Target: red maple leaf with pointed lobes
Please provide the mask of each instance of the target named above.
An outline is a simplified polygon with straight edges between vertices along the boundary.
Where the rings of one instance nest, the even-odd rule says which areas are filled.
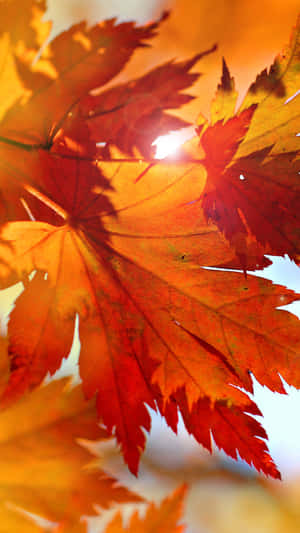
[[[166,109],[176,109],[189,102],[195,97],[179,92],[192,85],[200,75],[189,72],[199,59],[215,50],[215,46],[209,50],[196,55],[193,59],[183,62],[176,62],[172,61],[156,68],[140,78],[107,90],[95,96],[89,95],[80,105],[81,112],[89,127],[92,138],[98,143],[105,142],[104,155],[109,153],[109,149],[111,145],[115,146],[126,154],[133,156],[136,151],[145,158],[153,156],[154,149],[153,142],[158,136],[191,125],[186,121],[165,112]],[[109,115],[103,120],[103,114]]]
[[[243,268],[247,269],[247,242],[255,241],[271,254],[276,255],[288,254],[290,258],[299,261],[300,192],[299,183],[300,162],[299,153],[299,90],[300,76],[299,72],[300,46],[299,32],[300,17],[293,32],[289,46],[276,58],[269,71],[264,70],[250,87],[237,113],[235,109],[238,96],[234,88],[234,83],[224,60],[222,79],[211,107],[211,121],[209,125],[201,116],[198,130],[201,146],[205,154],[204,163],[207,174],[207,181],[201,197],[201,203],[207,218],[215,223],[235,247],[240,258]],[[257,261],[260,265],[261,258],[258,254]]]
[[[89,398],[95,395],[99,417],[116,436],[131,471],[137,473],[140,454],[146,444],[143,428],[150,430],[150,416],[146,407],[158,407],[175,430],[177,408],[181,409],[187,429],[209,449],[211,431],[218,446],[236,459],[238,453],[262,472],[277,478],[279,474],[266,449],[264,429],[246,413],[258,414],[257,408],[239,388],[252,392],[251,374],[274,391],[284,392],[280,375],[290,384],[300,387],[299,348],[299,320],[279,307],[300,298],[291,291],[255,276],[206,268],[218,266],[242,266],[247,271],[266,264],[265,252],[289,253],[295,259],[297,242],[292,231],[286,203],[280,203],[277,209],[284,214],[284,238],[275,250],[274,232],[266,239],[253,213],[253,194],[232,193],[232,169],[248,168],[247,180],[257,175],[257,166],[268,177],[269,197],[278,200],[277,184],[285,183],[289,205],[296,205],[297,191],[290,183],[298,156],[294,138],[285,156],[281,136],[270,144],[270,134],[254,128],[257,114],[263,116],[265,104],[278,98],[273,95],[278,75],[268,87],[268,73],[259,78],[239,113],[233,117],[235,101],[233,82],[225,65],[222,80],[212,107],[212,123],[200,132],[205,158],[199,155],[198,139],[189,144],[185,158],[156,162],[149,158],[153,139],[162,125],[172,129],[173,120],[164,112],[190,99],[181,93],[196,78],[189,71],[195,60],[165,65],[130,83],[91,96],[90,90],[99,90],[120,71],[135,49],[156,31],[157,23],[139,28],[130,23],[119,25],[111,20],[87,30],[83,23],[58,36],[32,67],[27,64],[34,47],[27,47],[22,55],[10,49],[25,94],[5,112],[0,128],[0,178],[3,187],[10,184],[5,200],[14,205],[12,211],[4,209],[0,248],[0,280],[2,288],[21,280],[26,288],[16,302],[8,324],[10,364],[10,375],[1,401],[8,404],[41,382],[49,371],[53,374],[71,348],[76,313],[79,317],[80,355],[79,364],[84,394]],[[287,64],[280,58],[277,71],[287,96],[293,90],[299,62],[295,57],[296,44],[290,48]],[[148,148],[145,139],[133,136],[141,94],[145,105],[145,124],[152,123]],[[295,98],[286,109],[288,126],[274,124],[274,131],[295,126]],[[157,79],[159,75],[174,92],[169,100]],[[131,94],[132,101],[126,103],[121,96],[123,90]],[[152,101],[142,93],[151,83]],[[108,142],[105,153],[96,142]],[[119,116],[127,107],[128,121]],[[281,168],[285,178],[278,178],[277,169]],[[97,135],[100,114],[103,123]],[[292,42],[297,43],[299,28]]]
[[[140,450],[146,441],[140,426],[150,429],[150,419],[144,403],[154,407],[156,398],[167,400],[180,387],[185,387],[191,410],[200,397],[234,401],[241,412],[245,399],[232,383],[252,390],[248,370],[252,370],[260,381],[275,390],[283,390],[277,371],[290,382],[298,385],[297,360],[297,320],[291,315],[276,310],[275,306],[294,300],[292,292],[260,279],[250,278],[246,281],[241,274],[207,271],[198,266],[192,257],[202,240],[202,250],[213,260],[217,254],[230,256],[231,251],[217,232],[199,224],[199,215],[195,219],[198,230],[194,233],[183,233],[187,225],[191,231],[190,216],[199,210],[197,204],[185,205],[183,220],[179,215],[180,210],[170,211],[169,195],[182,199],[193,193],[188,187],[189,174],[182,178],[182,169],[177,169],[178,178],[168,171],[170,183],[162,186],[157,179],[162,171],[160,166],[152,168],[137,184],[134,175],[131,185],[124,180],[124,173],[141,171],[140,164],[124,164],[109,186],[96,166],[85,160],[55,157],[42,153],[44,161],[43,181],[49,192],[49,203],[54,209],[59,198],[63,199],[56,212],[65,213],[65,222],[51,224],[44,222],[18,222],[7,224],[2,231],[5,259],[10,268],[3,264],[2,279],[7,270],[9,282],[12,268],[17,280],[36,270],[47,273],[47,279],[36,275],[17,301],[9,323],[10,351],[12,358],[10,381],[4,395],[5,401],[42,381],[48,370],[55,371],[69,351],[76,312],[80,315],[79,333],[81,341],[80,370],[86,396],[96,393],[99,412],[109,429],[116,427],[116,434],[131,469],[136,472]],[[174,234],[155,234],[163,219],[173,228]],[[266,372],[266,363],[262,364],[261,355],[271,358],[272,372]],[[52,178],[63,173],[68,175],[68,180],[57,183]],[[88,169],[92,187],[90,191],[86,186],[86,173]],[[132,197],[134,189],[137,200],[126,205],[126,197]],[[138,223],[141,231],[139,235],[130,229]],[[154,201],[158,194],[163,199],[162,204]],[[261,467],[265,472],[273,473],[265,464]],[[252,439],[258,426],[253,426]],[[24,339],[24,330],[31,332]],[[123,206],[117,209],[119,198]]]
[[[274,478],[281,479],[281,475],[269,454],[266,444],[262,439],[266,439],[267,435],[261,424],[250,415],[262,415],[255,403],[250,400],[248,396],[244,395],[244,405],[235,406],[231,401],[218,400],[213,405],[208,397],[204,397],[197,401],[190,410],[185,392],[182,388],[174,397],[170,399],[163,412],[170,427],[176,431],[178,419],[177,404],[180,411],[187,430],[201,444],[212,453],[212,438],[219,449],[222,449],[235,460],[239,456],[259,471],[266,473]]]
[[[1,124],[1,135],[35,149],[39,146],[47,148],[51,147],[55,136],[80,99],[87,95],[90,90],[100,87],[108,82],[120,72],[136,49],[146,46],[144,41],[154,36],[159,23],[154,23],[144,27],[137,27],[132,23],[118,24],[112,19],[88,29],[85,23],[77,24],[56,37],[44,50],[40,58],[33,64],[28,64],[27,54],[15,58],[17,67],[21,76],[21,81],[29,92],[26,96],[26,101],[22,100],[11,108],[4,117]]]

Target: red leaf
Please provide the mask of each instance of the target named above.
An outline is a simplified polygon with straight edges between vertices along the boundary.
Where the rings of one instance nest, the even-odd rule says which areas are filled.
[[[10,364],[11,375],[7,386],[3,394],[2,403],[7,403],[21,395],[27,390],[35,387],[40,384],[48,372],[52,375],[60,366],[63,358],[68,356],[72,346],[75,316],[73,321],[63,317],[57,304],[55,288],[51,288],[41,273],[37,273],[17,300],[13,311],[10,316],[8,327]]]
[[[279,255],[288,254],[294,261],[299,261],[299,209],[300,195],[298,174],[300,169],[298,128],[299,102],[299,72],[300,42],[299,37],[300,19],[298,19],[290,44],[282,54],[276,58],[269,71],[263,71],[251,86],[238,112],[234,114],[237,95],[234,89],[234,84],[224,61],[222,80],[211,108],[211,125],[206,125],[202,117],[198,130],[205,155],[203,162],[207,173],[207,182],[201,196],[201,202],[207,217],[217,224],[235,248],[243,269],[248,269],[248,244],[255,241],[263,247],[264,253]],[[257,264],[261,264],[261,254],[257,254]]]
[[[237,406],[225,401],[218,401],[212,404],[208,398],[204,398],[195,403],[191,409],[188,408],[188,404],[184,393],[181,391],[177,395],[178,404],[186,427],[190,434],[194,436],[198,442],[204,446],[210,451],[212,451],[212,436],[218,448],[225,450],[228,455],[235,459],[239,456],[249,464],[254,466],[259,471],[274,478],[281,479],[280,474],[270,456],[266,444],[263,439],[267,438],[266,432],[257,421],[246,413],[257,415],[261,414],[256,405],[244,394],[244,405]]]
[[[190,73],[191,69],[199,59],[215,50],[216,46],[211,49],[196,55],[193,59],[183,62],[169,62],[152,70],[144,76],[113,88],[94,96],[90,95],[82,101],[80,108],[83,116],[87,121],[93,139],[97,142],[106,142],[105,153],[109,150],[110,145],[114,145],[127,154],[133,156],[136,149],[143,157],[152,157],[154,149],[151,144],[158,136],[188,126],[189,123],[165,112],[168,109],[175,109],[190,101],[194,97],[181,92],[195,82],[199,75]]]
[[[28,86],[32,94],[26,101],[17,103],[6,115],[1,125],[0,131],[2,136],[32,146],[38,145],[47,147],[51,145],[56,134],[69,114],[76,105],[79,99],[88,94],[90,90],[100,87],[114,77],[123,67],[137,48],[145,46],[144,41],[152,37],[159,23],[154,23],[144,27],[137,27],[132,23],[126,23],[118,24],[112,19],[87,29],[85,22],[73,26],[67,31],[57,36],[48,46],[44,53],[45,58],[52,57],[50,61],[42,57],[32,65],[26,66],[26,54],[19,59],[19,68],[23,83]]]

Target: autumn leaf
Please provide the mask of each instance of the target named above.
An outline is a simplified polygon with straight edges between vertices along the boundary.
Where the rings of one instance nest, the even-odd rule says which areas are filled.
[[[105,509],[114,502],[139,501],[138,497],[118,485],[102,471],[94,467],[88,467],[93,455],[77,442],[76,438],[91,439],[107,439],[107,432],[96,424],[94,407],[93,403],[85,401],[78,387],[72,389],[66,379],[61,379],[24,396],[20,402],[0,413],[1,440],[0,444],[1,456],[0,491],[1,495],[1,520],[0,531],[25,531],[29,533],[44,531],[43,527],[38,525],[22,512],[24,510],[47,520],[58,523],[61,531],[86,531],[86,526],[79,523],[81,515],[95,514],[93,505],[97,503]]]
[[[297,339],[297,318],[274,308],[293,301],[296,295],[286,289],[274,286],[268,281],[251,277],[247,280],[240,274],[203,270],[195,260],[195,248],[213,261],[232,253],[218,232],[199,221],[199,206],[185,201],[182,209],[169,209],[173,201],[187,199],[193,192],[189,186],[189,172],[182,176],[182,168],[177,168],[177,178],[167,165],[155,165],[138,183],[124,180],[124,174],[142,171],[139,164],[124,164],[116,171],[107,163],[114,176],[109,188],[104,181],[98,194],[94,184],[95,176],[91,171],[92,191],[87,190],[86,177],[90,162],[85,160],[56,158],[50,156],[42,178],[47,182],[46,168],[51,176],[68,173],[67,192],[50,179],[52,204],[62,196],[61,214],[65,213],[65,224],[53,225],[43,222],[17,222],[6,225],[1,235],[5,242],[4,255],[9,268],[3,264],[1,280],[11,282],[11,268],[15,273],[15,279],[22,279],[34,271],[47,272],[47,279],[34,278],[17,301],[9,325],[11,364],[11,376],[6,395],[17,395],[43,379],[48,369],[55,370],[68,351],[76,313],[80,315],[79,333],[81,342],[80,369],[85,394],[90,397],[97,392],[98,411],[110,431],[114,426],[126,460],[133,471],[137,471],[138,458],[146,440],[140,426],[150,429],[150,419],[144,403],[154,407],[156,397],[166,400],[181,387],[185,387],[190,410],[200,397],[208,396],[213,402],[221,399],[233,401],[238,408],[244,406],[244,397],[233,384],[252,390],[249,369],[263,383],[275,390],[284,392],[278,372],[290,383],[299,386]],[[163,218],[166,231],[171,223],[174,234],[157,233]],[[196,233],[184,233],[187,224],[194,219],[197,227]],[[25,306],[32,300],[37,304],[25,315]],[[25,345],[24,328],[33,332]],[[126,205],[126,200],[134,194],[136,200]],[[54,345],[51,339],[56,328],[59,324]],[[159,387],[159,393],[153,391],[152,383]],[[140,227],[140,234],[132,232],[135,227]],[[105,176],[105,166],[100,165]]]
[[[26,56],[29,61],[33,59],[42,43],[48,38],[51,28],[51,24],[42,20],[46,7],[46,2],[43,0],[24,0],[20,10],[20,4],[14,0],[1,0],[0,5],[0,57],[1,79],[1,92],[0,117],[2,118],[6,111],[19,99],[25,96],[25,93],[23,85],[17,74],[15,60],[17,56]]]
[[[143,519],[139,517],[138,513],[135,513],[131,518],[129,526],[125,528],[122,523],[122,518],[119,512],[105,530],[105,533],[150,533],[154,531],[158,533],[183,533],[185,527],[177,524],[181,517],[184,497],[187,488],[183,486],[174,491],[171,495],[164,499],[158,507],[153,504],[150,504]]]
[[[288,254],[294,261],[299,261],[299,174],[300,168],[298,128],[299,124],[299,70],[300,48],[300,20],[299,18],[289,45],[275,60],[269,71],[264,70],[250,87],[238,112],[234,114],[237,96],[233,80],[230,75],[226,64],[223,60],[223,75],[211,108],[211,122],[208,126],[201,117],[199,129],[201,146],[205,154],[204,163],[207,174],[207,181],[201,197],[201,203],[207,218],[215,222],[235,247],[243,268],[247,269],[247,242],[256,241],[267,252],[274,255]],[[259,198],[264,198],[263,205]],[[260,263],[259,254],[256,261]]]
[[[212,47],[211,49],[197,55],[192,59],[184,62],[176,63],[172,61],[154,69],[140,78],[107,90],[95,96],[89,95],[80,105],[81,113],[88,123],[92,138],[97,142],[105,142],[105,153],[112,144],[120,150],[130,155],[134,155],[134,149],[144,157],[151,158],[154,150],[152,143],[158,136],[190,125],[188,122],[165,113],[165,109],[177,109],[194,98],[190,95],[179,92],[193,84],[199,76],[189,72],[196,62],[204,56],[214,51],[217,47]],[[107,113],[109,114],[103,121],[103,115]]]
[[[198,99],[193,101],[185,108],[176,112],[176,116],[193,121],[200,110],[208,116],[212,95],[218,81],[220,64],[223,56],[229,61],[231,71],[235,74],[238,91],[243,96],[256,75],[260,71],[271,62],[274,56],[288,40],[291,29],[299,12],[299,0],[286,0],[283,11],[281,0],[253,0],[249,2],[241,2],[237,0],[227,3],[222,0],[215,0],[213,10],[210,0],[203,0],[199,3],[192,0],[173,0],[171,4],[168,0],[161,0],[157,12],[166,7],[172,9],[170,16],[161,28],[154,41],[153,46],[145,58],[141,57],[135,57],[126,72],[129,77],[135,77],[135,71],[145,69],[145,60],[151,65],[175,57],[187,58],[215,42],[218,42],[218,52],[204,59],[202,68],[205,75],[194,84],[192,92]]]
[[[178,405],[180,411],[187,430],[201,444],[212,453],[212,437],[218,448],[223,450],[234,459],[240,458],[244,460],[251,466],[275,478],[281,479],[280,474],[268,452],[266,444],[263,439],[267,439],[267,434],[258,421],[250,415],[261,415],[260,409],[244,394],[244,403],[237,406],[231,402],[219,400],[212,404],[209,397],[201,398],[189,408],[185,393],[183,389],[176,393],[174,397],[170,399],[163,412],[170,427],[176,431],[178,414],[174,412],[174,407]]]
[[[49,148],[52,144],[54,138],[66,118],[76,105],[79,100],[91,90],[100,87],[112,79],[124,66],[131,56],[134,50],[145,45],[144,41],[153,36],[159,23],[154,23],[144,27],[137,27],[132,23],[117,24],[113,19],[88,29],[84,22],[73,26],[67,31],[59,35],[47,45],[42,54],[32,65],[33,56],[28,58],[26,53],[19,56],[14,57],[21,76],[21,81],[30,92],[26,99],[17,103],[8,111],[1,124],[0,133],[2,137],[2,142],[13,143],[21,143],[32,149],[39,146]],[[9,24],[13,24],[12,18]]]
[[[299,358],[299,321],[286,311],[276,309],[300,298],[291,291],[263,279],[237,272],[219,271],[215,266],[241,266],[249,271],[266,264],[264,253],[273,250],[273,232],[265,242],[252,219],[251,193],[235,198],[227,182],[234,166],[246,159],[248,167],[257,165],[257,146],[247,154],[242,152],[256,115],[268,99],[255,97],[233,118],[235,95],[233,82],[225,65],[222,80],[212,106],[212,123],[201,127],[204,158],[200,154],[198,139],[189,144],[195,150],[178,160],[156,161],[125,156],[117,147],[131,155],[137,149],[145,153],[145,143],[127,132],[134,131],[142,87],[155,81],[156,108],[145,98],[145,124],[156,115],[154,131],[162,121],[171,127],[165,111],[188,100],[180,91],[196,78],[188,71],[194,61],[164,65],[132,83],[133,104],[117,102],[122,86],[90,96],[91,89],[99,89],[120,71],[135,49],[156,31],[157,23],[138,29],[132,24],[116,25],[114,21],[107,21],[88,30],[81,24],[58,36],[33,66],[27,65],[27,53],[15,58],[21,80],[29,95],[10,108],[1,124],[1,175],[3,187],[9,184],[6,200],[12,207],[12,213],[4,213],[0,245],[0,276],[1,288],[22,280],[25,289],[16,302],[8,324],[10,369],[1,402],[8,404],[43,381],[48,371],[53,374],[70,350],[76,314],[79,318],[80,353],[79,366],[84,394],[88,398],[96,395],[97,411],[110,433],[115,434],[131,471],[137,473],[139,458],[145,444],[145,429],[150,430],[150,417],[147,407],[158,407],[175,431],[177,407],[181,410],[188,429],[205,446],[210,447],[210,431],[219,446],[232,456],[240,455],[268,475],[278,477],[279,473],[267,453],[264,430],[246,413],[257,413],[256,408],[240,389],[252,392],[251,373],[263,384],[278,392],[284,392],[281,377],[294,386],[300,387]],[[112,98],[110,111],[101,115],[101,140],[108,143],[109,150],[105,158],[96,143],[97,127],[102,98]],[[278,151],[275,166],[266,164],[273,181],[277,179],[278,157],[289,178],[295,170],[288,157]],[[125,144],[118,140],[119,130],[111,125],[120,112],[119,105],[131,111],[125,125],[120,118],[117,125],[128,133]],[[280,82],[293,91],[296,68],[291,58]],[[215,216],[218,202],[230,212],[231,202],[240,201],[232,211],[232,218]],[[157,82],[157,74],[174,92],[168,103],[164,90]],[[269,145],[269,137],[263,136],[263,151],[279,150],[280,142]],[[291,204],[296,206],[296,194],[288,179],[286,186]],[[278,209],[285,212],[287,205],[280,203]],[[153,136],[149,132],[149,153]],[[291,230],[288,224],[286,230],[289,239]],[[293,113],[289,125],[294,124]]]
[[[69,355],[73,341],[74,322],[67,320],[61,320],[56,306],[55,291],[48,286],[41,273],[37,273],[29,287],[21,293],[16,306],[10,316],[9,325],[9,334],[10,338],[9,349],[11,375],[10,384],[5,390],[2,400],[3,405],[12,400],[11,395],[15,398],[28,389],[40,384],[48,371],[52,374],[60,367],[62,358]],[[30,336],[26,336],[26,331],[30,331]],[[24,358],[24,354],[32,356]],[[36,303],[33,307],[30,302]],[[25,347],[24,340],[28,343]]]
[[[5,34],[0,44],[0,59],[3,51],[1,75],[1,90],[5,104],[1,103],[0,111],[2,120],[0,126],[0,153],[1,157],[0,174],[1,193],[0,198],[0,223],[7,220],[28,218],[24,204],[27,196],[23,186],[34,180],[35,175],[32,166],[32,152],[36,152],[40,149],[49,150],[63,127],[67,130],[79,99],[87,95],[90,90],[98,88],[109,81],[119,73],[136,49],[146,46],[144,41],[154,36],[159,22],[143,27],[137,27],[132,23],[116,24],[115,20],[107,21],[88,29],[85,23],[78,24],[58,36],[44,48],[42,54],[38,56],[39,48],[48,31],[42,31],[34,48],[32,41],[28,42],[23,30],[28,23],[19,15],[14,18],[12,10],[19,11],[18,2],[1,2],[1,8],[4,12],[9,5],[6,32],[18,32],[18,39],[25,45],[16,51],[10,38]],[[37,36],[44,23],[36,22],[36,1],[28,1],[26,17],[32,17],[30,27],[34,28]],[[38,3],[38,10],[42,15],[45,8],[45,3]],[[20,153],[20,157],[15,157],[16,150]],[[21,19],[25,25],[19,25]]]

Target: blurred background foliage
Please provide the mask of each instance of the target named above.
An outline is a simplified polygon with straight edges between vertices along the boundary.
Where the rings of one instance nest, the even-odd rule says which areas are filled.
[[[48,0],[49,16],[55,21],[54,32],[60,31],[75,21],[84,19],[92,24],[100,19],[115,16],[120,20],[136,20],[142,23],[150,19],[158,18],[164,10],[170,10],[170,16],[161,26],[159,34],[153,41],[150,49],[137,52],[128,66],[121,74],[122,78],[139,76],[149,68],[172,58],[187,58],[210,47],[213,43],[218,43],[218,51],[202,60],[196,69],[204,74],[193,88],[193,93],[198,96],[197,100],[184,109],[184,115],[193,121],[199,112],[208,113],[210,102],[221,74],[222,57],[224,56],[232,74],[236,79],[236,85],[241,98],[258,73],[271,63],[275,56],[289,40],[290,33],[299,12],[299,0],[221,0],[128,0],[124,3],[119,0],[111,0],[107,3],[103,0],[63,0]]]

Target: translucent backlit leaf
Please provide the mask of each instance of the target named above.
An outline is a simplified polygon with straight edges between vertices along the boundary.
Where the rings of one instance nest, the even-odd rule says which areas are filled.
[[[1,495],[1,519],[0,532],[21,530],[30,533],[45,531],[44,527],[39,526],[21,511],[29,512],[53,523],[58,523],[63,530],[86,531],[83,523],[79,528],[79,522],[82,515],[95,514],[93,506],[96,502],[104,508],[115,502],[137,501],[138,497],[118,485],[102,471],[95,467],[86,467],[94,457],[76,441],[77,438],[92,439],[107,439],[107,433],[96,424],[94,405],[84,399],[78,387],[73,389],[65,379],[50,384],[24,396],[20,402],[0,413],[1,437],[0,441],[1,457],[0,491]]]

